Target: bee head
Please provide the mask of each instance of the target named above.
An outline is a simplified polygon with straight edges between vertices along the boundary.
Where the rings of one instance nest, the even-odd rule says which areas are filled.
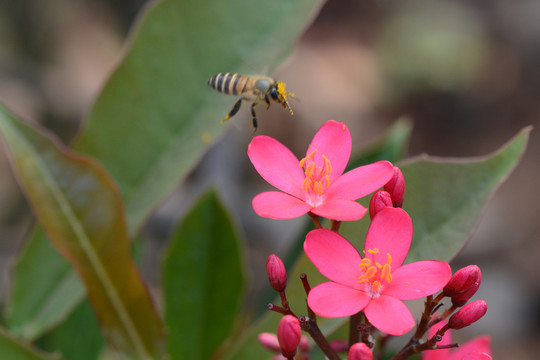
[[[295,98],[295,94],[291,93],[287,93],[285,87],[285,83],[280,81],[277,81],[270,91],[270,97],[274,100],[280,103],[283,107],[284,108],[288,108],[290,111],[291,115],[293,115],[293,112],[288,102],[287,97],[288,96],[292,98]]]

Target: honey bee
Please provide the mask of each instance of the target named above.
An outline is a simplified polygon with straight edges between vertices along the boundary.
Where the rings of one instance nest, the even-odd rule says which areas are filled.
[[[285,83],[266,76],[259,75],[251,76],[232,73],[220,73],[213,76],[208,80],[208,84],[214,89],[221,93],[229,95],[240,95],[241,97],[235,104],[227,116],[220,122],[223,123],[235,115],[241,107],[242,100],[252,101],[251,110],[252,120],[254,131],[256,131],[258,125],[255,110],[255,106],[260,103],[266,103],[268,109],[272,101],[276,102],[282,105],[284,109],[289,109],[292,116],[293,112],[287,100],[287,96],[292,98],[296,98],[293,93],[287,93],[285,89]]]

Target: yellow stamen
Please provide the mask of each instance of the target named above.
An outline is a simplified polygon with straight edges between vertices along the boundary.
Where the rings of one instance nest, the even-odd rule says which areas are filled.
[[[375,261],[375,254],[377,254],[381,251],[377,248],[367,249],[364,253],[366,252],[372,255],[372,259],[366,258],[361,259],[360,264],[360,268],[363,274],[358,277],[358,283],[368,283],[374,297],[383,287],[384,285],[391,283],[392,279],[391,269],[392,257],[388,252],[386,255],[386,262],[384,265]]]

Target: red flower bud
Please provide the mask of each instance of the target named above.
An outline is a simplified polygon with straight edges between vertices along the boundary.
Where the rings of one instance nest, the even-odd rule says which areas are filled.
[[[390,195],[387,191],[381,190],[376,191],[370,200],[369,209],[370,218],[373,219],[376,214],[383,209],[387,207],[393,207],[392,200]]]
[[[276,335],[271,333],[265,332],[258,334],[258,341],[266,348],[271,351],[276,352],[280,352],[280,348],[278,340]]]
[[[399,168],[394,166],[394,172],[393,176],[384,187],[384,190],[388,192],[391,196],[394,207],[402,207],[405,188],[405,181],[402,173]]]
[[[474,283],[466,290],[463,293],[457,294],[451,298],[452,304],[457,307],[465,305],[470,298],[476,293],[479,288],[481,284],[482,276],[481,272],[479,271],[478,273],[478,277]]]
[[[300,324],[298,320],[295,316],[291,315],[285,315],[280,322],[278,328],[277,335],[281,350],[283,356],[288,357],[294,356],[295,354],[301,339],[301,333]]]
[[[272,288],[278,292],[281,292],[285,290],[287,282],[287,278],[285,268],[283,263],[280,258],[273,254],[268,257],[266,264],[266,269],[269,280]]]
[[[457,271],[451,278],[448,283],[443,289],[444,295],[448,297],[452,297],[456,295],[461,294],[467,291],[476,283],[480,284],[481,280],[481,272],[479,267],[475,265],[470,265]]]
[[[362,342],[358,342],[358,343],[353,344],[350,349],[348,355],[348,360],[372,360],[373,358],[372,352],[366,344]]]
[[[482,300],[477,300],[467,304],[463,307],[460,310],[450,317],[448,324],[451,329],[460,329],[470,325],[478,320],[486,314],[487,308],[487,303]]]

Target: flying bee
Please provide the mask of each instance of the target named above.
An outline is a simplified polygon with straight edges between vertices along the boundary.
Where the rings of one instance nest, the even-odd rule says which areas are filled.
[[[292,116],[293,112],[287,100],[287,96],[295,99],[295,94],[286,92],[284,82],[278,81],[266,76],[258,75],[252,76],[229,73],[220,73],[211,77],[207,82],[211,87],[219,92],[229,95],[240,95],[241,97],[235,104],[227,116],[220,122],[223,123],[235,115],[241,107],[242,100],[252,101],[251,108],[252,121],[255,132],[258,126],[255,110],[255,106],[260,103],[266,103],[268,109],[272,101],[276,102],[282,105],[284,109],[289,109]]]

